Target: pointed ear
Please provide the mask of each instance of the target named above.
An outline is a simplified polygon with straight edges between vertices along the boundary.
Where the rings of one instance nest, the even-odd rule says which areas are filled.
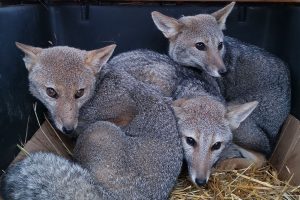
[[[246,104],[228,106],[227,108],[227,112],[225,116],[226,119],[228,120],[231,130],[237,129],[239,127],[240,123],[244,121],[252,112],[256,107],[257,107],[258,103],[257,101],[251,101],[253,102],[244,103]]]
[[[224,30],[225,28],[225,26],[226,20],[228,16],[232,10],[235,4],[235,2],[231,2],[230,4],[219,10],[211,14],[212,16],[216,18],[216,20],[218,23],[221,30]]]
[[[105,65],[111,56],[116,46],[117,45],[113,44],[99,49],[88,51],[86,57],[85,63],[86,67],[87,67],[93,70],[95,74],[99,72],[100,72],[101,68]]]
[[[153,20],[158,29],[163,33],[166,38],[170,38],[178,34],[179,31],[182,26],[176,19],[166,16],[156,11],[155,11],[151,13],[152,17]]]
[[[27,45],[17,42],[15,42],[16,46],[25,53],[25,57],[23,59],[26,67],[29,72],[36,63],[37,61],[37,55],[44,49],[40,48]]]

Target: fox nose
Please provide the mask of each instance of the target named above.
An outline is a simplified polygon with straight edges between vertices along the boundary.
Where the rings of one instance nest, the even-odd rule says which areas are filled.
[[[74,129],[75,128],[63,127],[62,130],[66,135],[69,135],[73,133]]]
[[[225,67],[223,68],[219,70],[218,69],[218,73],[222,76],[224,76],[226,74],[227,70]]]
[[[196,177],[195,182],[199,187],[204,186],[207,182],[207,180],[205,179],[201,179],[197,178]]]

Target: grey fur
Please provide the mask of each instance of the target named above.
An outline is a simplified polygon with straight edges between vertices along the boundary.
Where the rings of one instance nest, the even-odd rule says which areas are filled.
[[[180,172],[183,155],[175,117],[171,108],[165,101],[159,90],[151,87],[132,76],[121,68],[125,63],[118,64],[108,64],[104,66],[94,84],[95,74],[90,74],[91,79],[88,86],[89,92],[89,98],[79,111],[78,127],[75,133],[79,135],[75,149],[75,159],[92,174],[95,180],[99,196],[104,199],[167,199],[170,192],[173,187]],[[82,79],[74,77],[77,71],[67,70],[69,60],[74,61],[74,56],[70,56],[62,65],[59,72],[52,72],[59,77],[68,76],[58,85],[68,92],[68,78],[79,81]],[[53,176],[50,182],[59,182],[61,178],[56,176],[61,172],[54,159],[53,163],[46,162],[50,166],[43,165],[44,170],[58,168],[57,171],[46,172],[45,176]],[[77,52],[85,62],[89,61],[89,56],[85,56],[87,52],[67,47],[57,48],[43,50],[47,53],[54,50]],[[64,198],[69,198],[70,194],[74,189],[64,188],[45,188],[45,196],[52,196],[59,189],[65,194]],[[27,186],[20,184],[19,189],[24,193],[24,199],[32,197],[33,193],[26,194]],[[29,182],[36,181],[36,176],[23,178]],[[42,174],[41,168],[31,167],[38,174]],[[17,176],[18,171],[12,171],[7,177]],[[24,167],[25,173],[31,170],[21,163],[20,168]],[[13,195],[19,191],[9,190],[9,195]],[[44,74],[38,78],[45,78],[48,74]],[[44,88],[42,87],[36,90],[44,92]],[[57,62],[54,67],[59,67],[61,63]],[[73,185],[76,191],[79,185]],[[72,173],[67,181],[72,180]],[[47,181],[43,176],[41,182]],[[69,184],[63,181],[58,184]],[[34,185],[38,191],[40,186]],[[52,70],[47,66],[43,65],[48,70]],[[120,127],[113,124],[121,123]],[[81,195],[87,195],[83,190]],[[75,98],[71,93],[70,98]],[[91,52],[92,58],[95,53]],[[55,78],[52,82],[57,83]],[[28,47],[34,51],[33,47]]]
[[[226,19],[234,4],[233,2],[223,9],[216,12],[211,15],[203,14],[182,17],[178,20],[164,15],[157,12],[152,12],[152,17],[156,25],[163,33],[166,37],[165,31],[171,29],[172,31],[172,37],[167,37],[169,40],[169,54],[172,59],[183,66],[192,67],[216,77],[220,76],[220,70],[225,63],[227,73],[222,77],[218,81],[226,101],[235,104],[239,104],[251,101],[259,101],[258,107],[250,117],[235,131],[234,140],[238,145],[269,155],[271,154],[277,139],[280,127],[288,115],[290,108],[290,101],[291,97],[289,72],[288,68],[280,59],[261,49],[252,45],[246,44],[230,37],[224,37],[222,31],[224,27]],[[205,43],[205,50],[198,50],[195,45],[199,42]],[[217,49],[220,42],[224,43],[223,48]],[[216,14],[224,22],[219,23]]]
[[[110,62],[103,70],[93,98],[81,109],[79,122],[83,121],[85,123],[80,123],[79,130],[85,130],[79,135],[77,144],[75,150],[75,158],[95,176],[97,180],[106,184],[113,191],[117,194],[117,199],[166,199],[175,183],[180,171],[182,160],[182,150],[176,124],[176,120],[172,111],[158,91],[137,80],[122,69],[122,66],[113,66]],[[99,120],[109,121],[127,114],[133,114],[134,116],[129,123],[121,127],[117,127],[108,122],[99,122]],[[80,124],[92,124],[86,127]]]
[[[78,165],[66,160],[65,159],[50,153],[33,153],[25,159],[11,166],[7,171],[3,178],[1,185],[2,192],[4,199],[21,200],[42,200],[40,199],[57,200],[65,199],[74,200],[84,199],[91,200],[96,200],[100,199],[93,179],[87,171]]]
[[[250,45],[229,37],[225,37],[226,53],[224,59],[228,72],[223,78],[219,80],[226,101],[233,103],[242,103],[255,100],[259,101],[259,105],[249,118],[234,132],[234,142],[241,146],[261,152],[266,155],[270,155],[276,143],[279,131],[282,124],[288,115],[290,110],[290,79],[288,67],[278,58],[257,47]]]
[[[202,89],[208,92],[213,95],[217,96],[221,95],[217,81],[212,77],[206,74],[196,70],[192,68],[183,67],[177,63],[172,60],[169,56],[152,51],[143,49],[136,50],[122,53],[112,58],[109,63],[111,67],[116,69],[114,70],[123,70],[125,71],[136,79],[150,86],[155,89],[165,97],[169,97],[173,98],[177,95],[174,94],[181,82],[187,79],[195,81],[195,85],[200,84]]]

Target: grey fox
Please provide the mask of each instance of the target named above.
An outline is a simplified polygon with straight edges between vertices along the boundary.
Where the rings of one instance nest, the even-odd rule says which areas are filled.
[[[29,88],[32,94],[42,102],[47,108],[57,129],[67,134],[71,135],[77,126],[79,109],[93,94],[97,75],[101,69],[105,64],[112,54],[116,45],[112,45],[99,49],[90,51],[86,51],[64,46],[53,47],[44,49],[19,43],[16,43],[17,47],[25,53],[24,61],[26,67],[29,72]]]
[[[235,130],[251,113],[256,107],[258,102],[254,101],[240,105],[226,106],[225,102],[221,95],[217,96],[213,96],[203,89],[200,79],[190,78],[185,80],[179,85],[175,94],[176,101],[173,102],[173,108],[178,119],[178,125],[181,135],[184,152],[188,167],[190,178],[192,182],[199,186],[204,186],[207,182],[212,168],[216,166],[220,169],[241,168],[249,167],[252,163],[257,167],[262,166],[265,161],[264,156],[258,153],[254,154],[250,151],[244,148],[238,146],[232,143],[232,130]],[[234,164],[229,164],[228,159]],[[210,91],[215,90],[211,86]]]
[[[259,48],[239,41],[229,37],[224,37],[222,31],[225,27],[226,19],[235,4],[231,3],[223,8],[211,14],[201,14],[193,16],[184,16],[177,20],[157,12],[152,13],[153,20],[157,27],[169,40],[169,54],[172,59],[184,66],[193,67],[215,77],[224,76],[218,79],[221,90],[227,102],[235,104],[240,104],[251,101],[257,101],[260,103],[251,116],[244,121],[239,128],[234,131],[234,142],[239,145],[249,149],[263,153],[269,157],[274,147],[279,130],[283,122],[288,115],[290,107],[290,83],[288,67],[279,59]]]
[[[130,75],[120,67],[107,64],[101,71],[94,88],[93,94],[87,102],[82,106],[80,110],[78,127],[76,132],[79,136],[75,147],[74,154],[75,158],[82,166],[88,170],[94,179],[97,186],[97,194],[104,199],[166,199],[175,183],[180,172],[183,156],[183,154],[175,117],[171,108],[165,101],[158,91],[139,81]],[[57,177],[56,174],[61,174],[60,168],[54,172],[46,170],[53,168],[51,164],[47,163],[50,166],[44,169],[47,176],[54,176],[55,181],[60,181],[61,177]],[[47,187],[43,187],[43,192],[50,197],[54,191]],[[10,177],[18,176],[19,171],[14,171],[6,176],[8,181]],[[6,190],[7,195],[13,196],[16,191],[12,190]],[[27,185],[23,185],[19,189],[25,191]],[[30,192],[24,198],[34,196]],[[24,170],[36,170],[32,165],[32,169],[24,168]],[[7,188],[11,188],[10,183],[6,182]],[[62,68],[60,73],[64,73],[65,68]],[[79,185],[71,185],[77,189]],[[40,186],[34,185],[33,187],[41,188]],[[30,182],[36,179],[29,179]],[[23,168],[21,162],[20,169]],[[66,196],[70,191],[66,191]],[[99,188],[98,185],[104,186]]]

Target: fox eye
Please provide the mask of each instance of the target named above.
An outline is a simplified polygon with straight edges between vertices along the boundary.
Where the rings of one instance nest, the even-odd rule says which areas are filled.
[[[220,42],[218,45],[218,50],[221,50],[223,47],[223,42]]]
[[[188,145],[189,143],[189,145],[194,147],[196,145],[196,141],[191,137],[186,137],[186,141]]]
[[[75,98],[76,99],[77,99],[83,96],[84,92],[84,89],[79,89],[81,90],[77,90],[74,96]]]
[[[49,97],[57,99],[58,98],[58,94],[57,93],[54,89],[49,87],[50,88],[46,88],[46,92]]]
[[[221,145],[221,142],[216,142],[216,143],[212,145],[211,149],[212,151],[220,149]]]
[[[199,42],[195,44],[195,46],[198,50],[203,51],[207,50],[206,49],[206,45],[202,42]]]

